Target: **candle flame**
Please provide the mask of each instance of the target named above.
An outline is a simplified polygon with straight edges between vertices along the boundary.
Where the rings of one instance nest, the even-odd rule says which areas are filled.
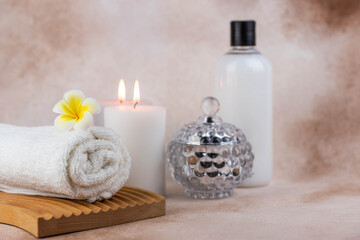
[[[126,100],[126,94],[125,83],[123,79],[122,78],[119,82],[118,93],[118,98],[121,104],[122,103]]]
[[[139,103],[140,101],[140,93],[139,86],[139,82],[137,79],[135,82],[134,89],[133,102],[135,103]]]

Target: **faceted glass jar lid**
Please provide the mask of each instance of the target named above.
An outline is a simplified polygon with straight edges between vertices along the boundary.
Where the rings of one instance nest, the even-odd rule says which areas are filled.
[[[207,97],[202,100],[201,107],[203,115],[198,118],[196,122],[186,124],[182,127],[175,133],[173,137],[173,141],[185,144],[194,145],[232,145],[237,144],[246,140],[246,138],[242,131],[235,126],[231,124],[223,122],[221,118],[215,115],[220,109],[220,103],[216,98],[212,97]]]

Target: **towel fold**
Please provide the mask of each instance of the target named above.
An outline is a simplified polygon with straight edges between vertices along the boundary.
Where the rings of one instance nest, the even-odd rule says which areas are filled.
[[[58,197],[86,200],[90,202],[109,198],[113,195],[123,186],[129,175],[130,169],[130,156],[118,136],[110,129],[99,127],[92,127],[87,131],[78,130],[64,133],[58,132],[53,126],[37,127],[19,127],[0,123],[0,190],[5,192]]]

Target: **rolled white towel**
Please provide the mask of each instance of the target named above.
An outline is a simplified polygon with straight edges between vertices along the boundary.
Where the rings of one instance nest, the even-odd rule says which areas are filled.
[[[19,127],[0,123],[0,190],[6,192],[59,197],[74,199],[82,199],[90,202],[109,198],[117,192],[124,184],[129,176],[131,160],[129,154],[118,136],[110,129],[99,127],[92,127],[87,131],[78,130],[64,133],[57,131],[53,126],[37,127]]]

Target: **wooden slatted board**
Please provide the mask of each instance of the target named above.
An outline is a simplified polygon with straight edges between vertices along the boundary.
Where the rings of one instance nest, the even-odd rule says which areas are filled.
[[[21,194],[12,194],[0,192],[0,223],[10,224],[16,226],[25,230],[37,237],[43,237],[72,232],[115,225],[135,221],[161,216],[165,215],[165,197],[139,188],[129,187],[123,187],[120,191],[115,194],[111,199],[97,202],[91,204],[80,200],[71,200],[49,197],[23,195]]]

